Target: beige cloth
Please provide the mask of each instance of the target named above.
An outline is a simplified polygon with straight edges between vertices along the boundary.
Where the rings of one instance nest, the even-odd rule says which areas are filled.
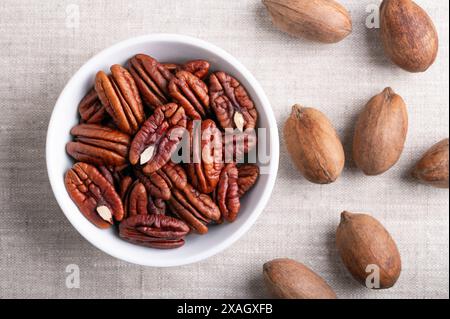
[[[375,0],[342,0],[353,16],[354,30],[350,37],[337,45],[322,45],[292,38],[274,29],[260,0],[195,0],[37,1],[1,0],[0,5],[0,202],[1,211],[0,234],[0,298],[13,297],[131,297],[192,297],[215,298],[266,297],[261,275],[262,263],[276,257],[291,257],[303,262],[324,277],[342,298],[449,298],[449,190],[438,190],[417,184],[406,176],[410,167],[427,148],[449,134],[449,42],[449,1],[417,0],[429,13],[435,22],[440,36],[440,51],[437,61],[427,73],[410,74],[392,66],[384,56],[375,30],[365,28],[366,8],[380,2]],[[280,128],[294,103],[317,107],[330,117],[349,150],[355,118],[367,100],[386,86],[392,86],[408,102],[410,129],[405,150],[398,165],[380,177],[366,177],[356,170],[350,159],[342,177],[334,185],[322,186],[310,184],[295,171],[282,143],[278,180],[271,201],[257,222],[245,236],[224,252],[197,264],[177,268],[161,269],[141,267],[117,260],[96,249],[81,237],[66,219],[55,201],[46,176],[44,147],[47,125],[55,101],[71,75],[94,54],[117,42],[134,36],[159,32],[181,33],[207,40],[225,49],[247,66],[260,82],[271,101]],[[403,273],[395,289],[379,292],[369,291],[355,283],[341,264],[334,245],[334,232],[339,220],[339,214],[343,209],[371,212],[384,223],[398,243],[403,259]],[[80,289],[66,289],[66,267],[76,263],[80,269]],[[77,26],[75,9],[79,8],[79,23]]]

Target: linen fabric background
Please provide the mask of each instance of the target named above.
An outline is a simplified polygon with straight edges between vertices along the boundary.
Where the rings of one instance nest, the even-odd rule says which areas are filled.
[[[449,135],[449,70],[448,59],[449,1],[417,0],[435,22],[440,38],[440,50],[436,63],[424,74],[410,74],[392,65],[384,55],[378,39],[378,30],[365,27],[368,11],[381,3],[376,0],[340,0],[351,11],[354,31],[348,38],[336,45],[325,45],[294,38],[277,31],[260,0],[195,0],[37,1],[1,0],[0,5],[0,196],[1,210],[0,235],[0,298],[124,298],[248,298],[267,297],[262,278],[262,263],[277,257],[290,257],[302,262],[324,277],[341,298],[449,298],[449,192],[421,185],[408,177],[411,166],[430,146]],[[309,183],[294,169],[281,138],[281,156],[277,182],[268,206],[250,231],[233,246],[213,257],[193,265],[163,269],[142,267],[117,260],[98,250],[81,237],[65,218],[54,198],[48,182],[45,164],[45,140],[48,121],[58,95],[74,72],[93,55],[112,44],[135,36],[161,32],[186,34],[209,41],[225,49],[242,62],[257,78],[270,99],[280,130],[294,103],[317,107],[330,118],[344,142],[348,157],[346,168],[341,178],[333,185],[321,186]],[[398,283],[392,290],[370,291],[355,282],[341,263],[335,247],[335,231],[342,210],[370,212],[385,225],[397,242],[403,258],[403,273]],[[369,98],[378,93],[389,85],[406,100],[409,113],[410,127],[405,150],[397,165],[382,176],[366,177],[356,169],[349,153],[355,120]],[[66,266],[77,264],[80,270],[80,289],[66,288]],[[71,14],[75,7],[79,12],[79,25]]]

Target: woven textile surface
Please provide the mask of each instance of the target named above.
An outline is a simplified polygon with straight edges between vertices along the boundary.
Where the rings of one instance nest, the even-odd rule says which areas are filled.
[[[439,54],[435,64],[424,74],[409,74],[392,65],[384,55],[378,39],[378,29],[366,27],[367,13],[381,2],[376,0],[340,0],[351,11],[354,31],[348,38],[336,45],[324,45],[290,37],[274,28],[260,0],[138,0],[93,1],[81,0],[59,1],[1,0],[0,5],[0,207],[0,298],[124,298],[267,298],[262,279],[262,263],[277,257],[291,257],[304,263],[326,279],[340,298],[449,298],[449,192],[417,184],[409,175],[410,168],[427,148],[449,135],[449,43],[449,1],[416,0],[434,19],[440,38]],[[409,113],[410,128],[405,149],[399,162],[389,172],[377,177],[366,177],[355,168],[350,155],[343,176],[334,184],[323,186],[308,183],[294,168],[282,141],[279,172],[275,188],[268,206],[250,231],[231,247],[219,254],[196,264],[181,267],[162,269],[143,267],[116,260],[92,246],[77,233],[64,216],[52,194],[45,167],[45,141],[47,126],[55,101],[69,79],[90,57],[110,45],[134,36],[163,32],[186,34],[212,42],[232,54],[254,74],[270,99],[280,130],[294,103],[315,107],[326,113],[337,129],[349,153],[355,119],[370,97],[389,85],[406,100]],[[335,248],[335,231],[342,210],[370,212],[384,224],[396,240],[402,255],[403,273],[397,285],[389,290],[377,292],[362,287],[352,279],[342,264]],[[80,270],[80,288],[71,290],[66,287],[66,266],[77,264]],[[71,16],[72,12],[79,12],[78,18]]]

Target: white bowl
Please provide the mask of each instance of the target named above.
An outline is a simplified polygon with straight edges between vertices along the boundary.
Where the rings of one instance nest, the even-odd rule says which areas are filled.
[[[46,158],[49,180],[58,203],[65,215],[82,236],[99,249],[115,257],[132,263],[149,266],[164,267],[182,265],[197,262],[215,254],[228,247],[244,234],[256,220],[268,202],[276,179],[279,157],[279,140],[277,126],[271,106],[261,86],[247,69],[227,52],[207,42],[187,36],[168,34],[156,34],[130,39],[119,43],[99,53],[82,66],[70,80],[57,100],[49,123],[46,146]],[[82,215],[67,193],[64,183],[64,174],[73,165],[73,160],[66,154],[65,145],[71,139],[70,128],[78,123],[77,107],[80,100],[92,86],[96,72],[100,70],[109,71],[110,66],[117,63],[123,64],[136,53],[144,53],[166,62],[181,62],[192,59],[207,59],[215,70],[222,70],[236,77],[245,87],[254,101],[259,113],[259,127],[267,129],[268,142],[270,149],[271,160],[266,169],[266,174],[261,175],[256,185],[243,200],[238,218],[234,223],[228,223],[215,227],[211,227],[206,235],[189,235],[184,246],[173,250],[159,250],[134,245],[120,239],[115,229],[103,230],[97,228]]]

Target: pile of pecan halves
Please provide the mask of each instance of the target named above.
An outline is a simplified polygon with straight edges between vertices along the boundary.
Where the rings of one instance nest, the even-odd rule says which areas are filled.
[[[148,55],[138,54],[129,60],[126,68],[120,65],[112,65],[110,75],[100,70],[96,76],[94,86],[79,103],[80,123],[71,129],[72,140],[66,146],[67,153],[76,161],[65,177],[65,185],[70,196],[87,219],[99,228],[107,228],[117,224],[120,237],[132,243],[155,248],[176,248],[183,245],[185,236],[192,231],[199,234],[206,234],[210,225],[234,221],[239,213],[241,197],[256,183],[260,168],[255,164],[245,163],[245,155],[257,145],[256,138],[244,133],[256,128],[258,114],[252,100],[243,86],[233,77],[223,72],[210,72],[210,62],[202,60],[189,61],[185,64],[161,63]],[[197,156],[199,160],[175,162],[172,157],[178,153],[187,131],[190,160]],[[236,143],[240,138],[223,139],[225,132],[231,129],[244,135],[244,147],[238,150]],[[212,143],[217,147],[218,140],[220,144],[220,156],[211,155]],[[224,159],[227,151],[232,153],[231,162]],[[210,156],[196,154],[198,149]],[[215,132],[211,134],[202,134],[207,131]]]

